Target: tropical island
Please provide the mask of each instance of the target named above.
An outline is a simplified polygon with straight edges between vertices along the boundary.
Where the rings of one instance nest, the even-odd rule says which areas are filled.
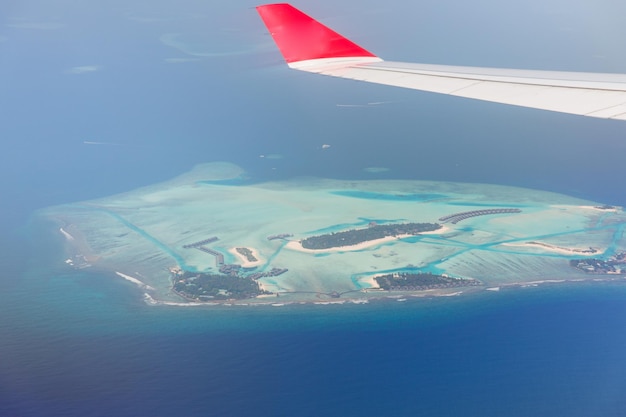
[[[248,262],[257,262],[258,260],[254,255],[252,251],[248,248],[242,247],[238,247],[234,249],[240,254],[246,258]]]
[[[398,291],[419,291],[435,289],[463,287],[476,286],[481,285],[480,281],[474,279],[454,278],[444,274],[438,275],[427,272],[415,273],[408,273],[399,273],[387,274],[374,277],[374,279],[380,288],[384,290]]]
[[[583,259],[573,259],[569,261],[571,266],[587,273],[598,274],[626,274],[626,252],[619,252],[614,255],[606,259],[591,258]]]
[[[205,301],[254,298],[263,294],[272,294],[262,289],[258,282],[249,277],[244,277],[235,273],[229,274],[220,274],[191,272],[178,269],[173,269],[173,289],[177,294],[186,299],[192,301]]]
[[[302,248],[313,250],[329,249],[333,248],[358,245],[364,242],[390,237],[407,236],[413,236],[421,233],[434,231],[439,229],[443,226],[435,223],[403,223],[399,224],[388,224],[384,225],[372,224],[368,227],[363,229],[354,229],[309,237],[300,241]]]
[[[261,183],[228,182],[245,174],[240,168],[224,162],[199,165],[191,171],[172,180],[109,197],[47,208],[39,212],[64,247],[63,268],[109,270],[137,288],[153,304],[279,304],[361,302],[379,298],[438,296],[556,282],[621,280],[626,270],[626,214],[623,209],[554,193],[506,186],[407,180],[335,180],[310,178]],[[437,195],[437,199],[404,197]]]

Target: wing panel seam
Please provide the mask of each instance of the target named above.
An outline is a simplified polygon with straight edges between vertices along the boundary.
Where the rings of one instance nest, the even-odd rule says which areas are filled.
[[[529,80],[528,82],[518,81],[503,81],[487,79],[483,79],[451,75],[438,75],[422,73],[415,71],[407,71],[394,69],[370,67],[366,64],[362,65],[356,66],[350,68],[355,68],[364,69],[369,71],[373,71],[389,73],[402,74],[409,76],[412,75],[416,75],[448,79],[452,79],[482,82],[488,82],[502,84],[529,85],[541,87],[556,87],[557,86],[545,83],[536,83]],[[565,85],[563,86],[558,86],[560,88],[566,88],[580,90],[598,90],[612,92],[626,93],[626,86],[622,89],[612,88],[590,87]],[[469,87],[468,85],[464,87],[461,87],[461,89]]]

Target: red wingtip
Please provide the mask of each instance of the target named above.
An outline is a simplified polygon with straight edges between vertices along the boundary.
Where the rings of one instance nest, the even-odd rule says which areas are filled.
[[[356,57],[374,57],[376,56],[320,23],[289,4],[282,3],[258,6],[257,10],[281,52],[287,63],[323,58]]]

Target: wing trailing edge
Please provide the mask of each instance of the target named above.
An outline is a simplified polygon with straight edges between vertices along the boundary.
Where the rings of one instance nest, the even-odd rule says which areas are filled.
[[[285,3],[258,6],[257,10],[289,66],[299,70],[344,78],[513,105],[601,118],[626,120],[626,74],[612,74],[522,70],[402,63],[385,61],[290,5]]]

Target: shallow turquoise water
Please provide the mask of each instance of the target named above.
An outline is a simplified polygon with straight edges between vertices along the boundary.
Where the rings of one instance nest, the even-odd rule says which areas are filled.
[[[626,408],[626,363],[621,359],[626,345],[626,284],[585,284],[531,288],[440,299],[373,302],[367,305],[185,308],[147,306],[134,286],[106,272],[67,270],[55,260],[57,254],[48,245],[49,256],[41,256],[49,242],[40,241],[38,258],[0,294],[2,312],[0,350],[0,400],[2,415],[41,416],[221,415],[272,416],[278,415],[521,416],[621,416]]]

